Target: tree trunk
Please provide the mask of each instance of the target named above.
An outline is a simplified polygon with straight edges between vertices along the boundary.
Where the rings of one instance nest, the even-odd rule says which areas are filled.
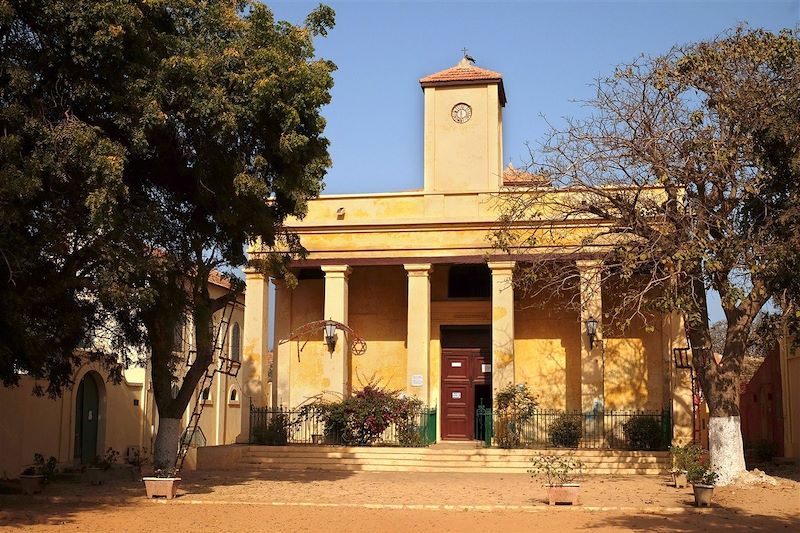
[[[154,445],[153,463],[155,469],[163,469],[167,470],[175,468],[178,448],[181,432],[181,418],[165,418],[159,418],[158,429]]]
[[[717,485],[727,485],[733,482],[746,468],[743,445],[740,416],[711,416],[709,420],[709,442],[710,466],[719,476]]]
[[[707,388],[706,397],[710,412],[709,427],[709,442],[710,466],[719,476],[718,485],[727,485],[734,481],[739,474],[746,470],[741,429],[740,415],[738,402],[739,398],[739,376],[721,366],[717,369],[716,378]]]
[[[694,288],[693,298],[700,303],[701,320],[692,322],[687,321],[687,333],[693,349],[692,362],[709,410],[709,444],[710,466],[719,476],[718,485],[729,485],[746,468],[745,464],[739,412],[739,378],[744,350],[744,341],[749,324],[744,322],[731,324],[729,319],[724,353],[720,364],[717,363],[713,353],[704,288],[699,282]]]
[[[746,469],[740,420],[739,401],[739,375],[733,357],[723,360],[721,364],[717,364],[711,349],[694,350],[694,363],[706,402],[709,409],[709,444],[710,466],[719,476],[718,485],[727,485],[734,481],[738,475]]]

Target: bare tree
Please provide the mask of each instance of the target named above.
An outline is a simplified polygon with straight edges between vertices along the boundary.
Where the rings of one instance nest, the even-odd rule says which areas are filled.
[[[786,238],[797,233],[796,223],[783,215],[798,199],[798,186],[778,157],[766,160],[776,150],[797,152],[797,136],[784,129],[776,133],[774,116],[795,117],[798,101],[800,44],[794,31],[777,34],[740,28],[717,40],[674,50],[658,58],[641,57],[597,81],[596,96],[584,103],[590,111],[586,119],[568,119],[564,128],[554,128],[539,149],[531,148],[530,172],[542,178],[517,194],[504,195],[500,229],[491,236],[497,248],[528,258],[517,279],[521,289],[534,296],[574,295],[561,301],[575,304],[576,258],[591,257],[603,260],[602,283],[614,290],[615,304],[605,321],[622,326],[636,319],[647,323],[658,313],[678,311],[683,315],[687,337],[693,350],[693,363],[710,410],[710,454],[721,483],[728,483],[745,468],[739,419],[739,380],[751,326],[762,307],[788,277],[786,256],[796,253]],[[727,328],[720,363],[713,358],[706,292],[711,287],[720,293]],[[566,250],[558,259],[536,252],[554,244]],[[571,227],[591,227],[577,237],[570,237]],[[768,136],[771,146],[761,141]]]

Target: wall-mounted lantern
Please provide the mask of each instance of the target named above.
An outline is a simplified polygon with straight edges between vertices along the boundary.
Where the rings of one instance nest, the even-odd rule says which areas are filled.
[[[324,327],[325,337],[325,342],[327,346],[329,352],[331,355],[335,351],[337,339],[336,336],[336,322],[329,319],[325,323]]]
[[[591,315],[585,322],[589,341],[589,349],[592,350],[594,346],[594,342],[596,338],[597,332],[598,321]]]

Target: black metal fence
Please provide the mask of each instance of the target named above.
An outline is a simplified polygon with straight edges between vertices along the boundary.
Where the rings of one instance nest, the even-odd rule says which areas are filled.
[[[572,448],[638,450],[666,450],[673,439],[670,411],[603,411],[589,413],[548,410],[538,410],[531,416],[523,419],[479,407],[476,418],[476,438],[483,441],[488,446],[492,445],[507,448]]]
[[[351,433],[340,427],[334,427],[326,422],[324,418],[318,411],[299,409],[289,410],[280,408],[256,407],[250,406],[250,443],[255,444],[276,445],[299,444],[352,445],[371,445],[413,447],[428,446],[436,441],[436,408],[423,407],[405,419],[393,422],[372,442],[354,442]]]

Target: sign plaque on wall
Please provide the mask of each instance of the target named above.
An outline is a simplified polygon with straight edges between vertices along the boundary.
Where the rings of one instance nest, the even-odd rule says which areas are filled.
[[[459,391],[455,391],[451,393],[451,398],[454,399],[461,399],[462,397],[462,393]]]
[[[484,363],[482,364],[481,365],[481,371],[484,373],[491,372],[491,364],[488,364]]]
[[[460,361],[451,361],[451,367],[455,368],[459,368],[462,367],[462,362]]]
[[[423,376],[419,374],[415,374],[411,376],[411,386],[416,387],[422,387],[423,385]]]

